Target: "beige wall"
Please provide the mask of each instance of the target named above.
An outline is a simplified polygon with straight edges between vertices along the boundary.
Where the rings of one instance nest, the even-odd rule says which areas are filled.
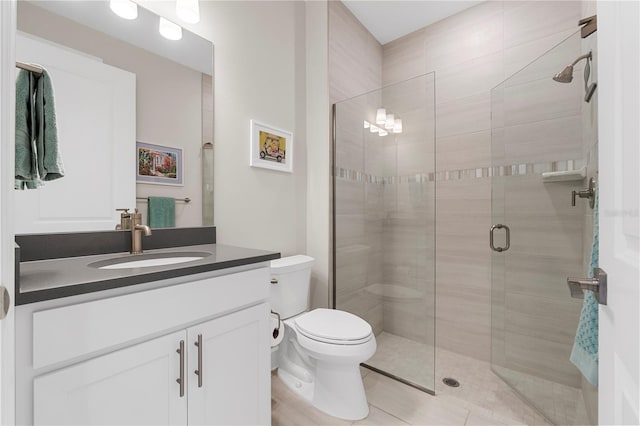
[[[202,225],[201,160],[200,152],[202,129],[201,107],[202,77],[201,73],[159,56],[44,10],[26,2],[18,2],[18,29],[100,58],[106,63],[136,74],[136,125],[138,141],[183,149],[184,169],[183,178],[184,186],[176,187],[161,185],[137,184],[136,189],[138,198],[151,195],[181,198],[189,197],[193,200],[190,204],[176,203],[176,226],[198,226]],[[137,206],[146,220],[147,202],[138,202]],[[136,206],[120,206],[132,208]]]
[[[307,253],[316,259],[312,275],[311,300],[311,307],[329,307],[329,286],[331,271],[329,240],[331,225],[330,182],[330,127],[328,73],[328,7],[326,1],[310,1],[305,3],[306,51],[306,99],[307,115],[306,119],[307,133],[307,178],[306,187],[302,189],[306,195],[306,209],[307,213],[306,234]]]

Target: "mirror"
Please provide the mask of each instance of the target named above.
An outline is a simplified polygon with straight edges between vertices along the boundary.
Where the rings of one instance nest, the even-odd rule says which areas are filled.
[[[176,199],[175,217],[176,227],[212,225],[213,203],[212,165],[213,119],[213,43],[182,29],[182,40],[166,40],[158,31],[159,17],[138,5],[138,18],[127,21],[111,12],[107,1],[20,1],[17,15],[16,60],[23,62],[40,64],[50,73],[55,95],[59,144],[66,177],[46,183],[37,190],[16,191],[16,234],[33,233],[113,230],[121,220],[116,208],[138,208],[147,224],[147,196],[171,197]],[[157,146],[160,153],[176,153],[177,175],[181,174],[182,182],[160,167],[152,172],[141,166],[140,174],[156,173],[152,182],[139,182],[147,176],[138,176],[138,151],[135,146],[141,143]]]

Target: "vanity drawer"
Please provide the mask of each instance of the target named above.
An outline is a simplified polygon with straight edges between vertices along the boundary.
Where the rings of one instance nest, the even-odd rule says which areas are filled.
[[[269,268],[263,268],[204,279],[177,285],[37,312],[33,313],[33,368],[37,369],[69,360],[75,360],[90,354],[170,330],[206,318],[233,311],[269,299]]]

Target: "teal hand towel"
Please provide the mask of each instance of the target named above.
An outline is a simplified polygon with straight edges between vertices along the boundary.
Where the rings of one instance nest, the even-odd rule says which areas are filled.
[[[571,362],[576,366],[590,383],[594,385],[598,385],[598,364],[599,360],[598,349],[599,340],[598,331],[598,314],[599,308],[598,303],[592,291],[585,291],[585,296],[578,326],[570,358]],[[598,214],[598,197],[596,192],[596,197],[593,218],[594,222],[593,226],[594,228],[590,262],[589,269],[589,277],[593,277],[593,268],[598,267],[599,261],[599,237]]]
[[[54,93],[53,87],[49,73],[45,69],[40,76],[25,70],[20,70],[16,79],[16,115],[15,138],[15,189],[32,189],[41,186],[42,181],[48,181],[64,177],[64,170],[58,147],[58,140]]]
[[[148,225],[152,228],[160,228],[175,227],[175,199],[168,197],[148,197]]]
[[[36,109],[36,147],[38,154],[38,171],[40,179],[44,181],[49,181],[58,179],[64,176],[64,168],[60,156],[58,142],[57,123],[55,106],[54,91],[50,76],[46,70],[43,70],[42,74],[38,77],[37,82],[35,107]]]
[[[16,79],[16,100],[15,143],[15,189],[33,188],[37,187],[39,182],[37,167],[37,154],[35,142],[33,136],[35,133],[35,101],[34,97],[36,89],[36,81],[32,73],[24,70],[20,70]]]

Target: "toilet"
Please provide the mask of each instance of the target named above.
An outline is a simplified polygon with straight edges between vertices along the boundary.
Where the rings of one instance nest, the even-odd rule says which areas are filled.
[[[282,321],[279,332],[284,334],[279,344],[272,347],[272,368],[277,368],[278,377],[293,391],[327,414],[347,420],[359,420],[368,416],[369,410],[361,375],[359,364],[371,358],[376,350],[376,340],[370,325],[359,317],[344,311],[329,309],[315,309],[308,312],[308,304],[311,269],[315,259],[303,254],[271,261],[270,303],[272,311],[277,313]]]

